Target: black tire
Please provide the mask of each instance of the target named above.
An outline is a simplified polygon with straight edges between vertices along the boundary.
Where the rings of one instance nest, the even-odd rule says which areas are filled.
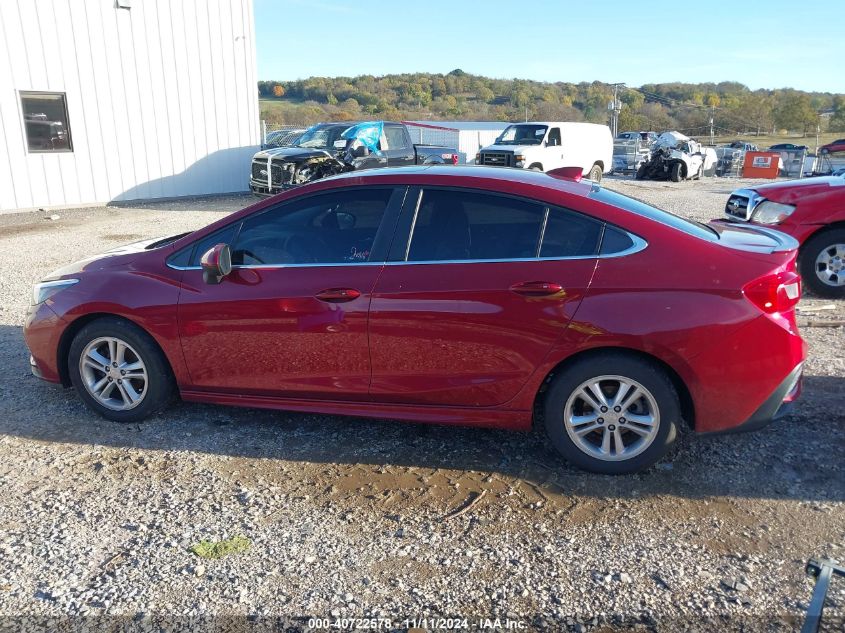
[[[680,182],[682,179],[682,167],[681,163],[677,162],[672,164],[670,173],[670,177],[671,181],[676,182]]]
[[[674,444],[681,419],[681,411],[678,396],[672,382],[661,368],[651,362],[622,353],[608,352],[578,360],[555,377],[546,395],[545,401],[544,420],[547,434],[556,450],[568,461],[577,467],[596,473],[616,475],[634,473],[652,466],[668,453]],[[575,394],[584,383],[600,376],[617,376],[635,381],[645,388],[656,405],[657,428],[646,447],[629,458],[611,461],[593,456],[577,445],[567,430],[565,411],[570,397],[576,398]],[[634,444],[641,437],[629,429],[632,421],[619,417],[617,424],[628,424],[628,428],[618,427],[619,436]],[[613,427],[612,422],[599,427],[602,431],[592,431],[585,436],[590,443],[594,440],[598,443]],[[630,414],[631,403],[626,403],[621,415]],[[602,414],[595,410],[594,415],[618,415],[611,412]]]
[[[805,286],[811,290],[814,295],[827,298],[840,299],[845,299],[845,285],[834,286],[824,282],[820,276],[816,266],[816,261],[822,252],[836,244],[845,244],[845,228],[834,228],[821,231],[806,241],[800,250],[798,262],[799,271]],[[838,278],[845,278],[845,268],[843,268]]]
[[[128,320],[118,317],[103,317],[87,324],[80,329],[71,343],[68,355],[68,372],[73,385],[80,398],[87,407],[104,418],[121,423],[131,423],[138,422],[153,415],[165,407],[175,398],[176,386],[170,366],[160,349],[150,335]],[[138,404],[124,410],[116,410],[108,407],[90,393],[80,367],[81,357],[91,343],[105,337],[118,339],[128,345],[129,359],[136,359],[142,362],[146,376]],[[104,370],[96,370],[96,378],[105,377]],[[107,371],[116,373],[114,380],[119,380],[118,367]]]
[[[529,170],[543,172],[543,169],[541,164],[535,163],[536,164],[532,164],[529,168]]]
[[[601,182],[603,174],[603,171],[600,165],[594,164],[591,169],[588,175],[589,180],[596,182]]]
[[[641,165],[637,170],[635,176],[635,180],[643,180],[645,177],[646,173],[646,169],[645,165]]]

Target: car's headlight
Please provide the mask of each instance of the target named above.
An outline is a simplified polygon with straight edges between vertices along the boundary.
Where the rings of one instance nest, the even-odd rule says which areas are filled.
[[[788,218],[795,210],[795,206],[769,201],[763,201],[757,207],[754,212],[752,220],[762,224],[777,224]]]
[[[32,305],[37,305],[43,302],[60,291],[79,282],[79,279],[63,279],[54,281],[40,282],[33,285]]]

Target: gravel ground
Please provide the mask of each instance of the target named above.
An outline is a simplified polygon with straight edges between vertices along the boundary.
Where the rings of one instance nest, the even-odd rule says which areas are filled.
[[[87,412],[73,393],[31,378],[21,331],[31,283],[59,265],[128,241],[194,229],[252,202],[247,196],[147,204],[142,207],[63,210],[55,221],[36,213],[0,216],[0,515],[0,630],[124,627],[131,628],[308,629],[307,616],[384,618],[369,628],[442,630],[449,622],[414,622],[413,618],[467,618],[466,626],[516,630],[627,631],[798,631],[813,587],[802,571],[808,557],[845,558],[844,327],[804,327],[810,349],[804,395],[794,415],[759,433],[717,437],[683,436],[674,457],[641,475],[612,478],[578,472],[554,456],[539,433],[519,434],[182,404],[141,425],[114,425]],[[708,180],[675,184],[608,179],[605,185],[699,220],[718,217],[736,181]],[[250,540],[247,549],[218,558],[201,558],[188,549],[203,540],[218,541],[239,536]],[[833,581],[826,630],[841,630],[845,601],[845,581]],[[802,321],[843,319],[845,303],[807,298],[801,309],[835,303],[835,311],[805,312]]]

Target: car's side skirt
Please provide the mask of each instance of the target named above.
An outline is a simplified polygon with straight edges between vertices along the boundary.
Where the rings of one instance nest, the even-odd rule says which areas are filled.
[[[481,427],[520,431],[529,431],[532,426],[532,412],[502,409],[461,407],[441,407],[421,405],[406,405],[391,403],[378,403],[279,398],[270,396],[244,395],[181,389],[180,394],[183,400],[223,405],[349,416],[399,420],[435,424]]]

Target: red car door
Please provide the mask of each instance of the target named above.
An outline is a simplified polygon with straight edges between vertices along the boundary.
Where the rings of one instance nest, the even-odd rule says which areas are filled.
[[[201,271],[190,265],[183,276],[178,312],[180,338],[193,387],[211,391],[303,397],[366,399],[370,380],[367,322],[371,292],[382,267],[404,189],[370,188],[329,191],[290,201],[256,214],[203,240],[193,251],[194,263],[213,243],[231,241],[233,271],[217,285],[204,284]]]
[[[410,189],[400,223],[405,239],[396,238],[389,260],[374,289],[370,313],[370,341],[373,376],[371,390],[374,400],[413,404],[436,404],[458,406],[490,406],[504,404],[515,396],[570,322],[588,286],[595,267],[602,223],[583,215],[519,198],[466,189]]]

